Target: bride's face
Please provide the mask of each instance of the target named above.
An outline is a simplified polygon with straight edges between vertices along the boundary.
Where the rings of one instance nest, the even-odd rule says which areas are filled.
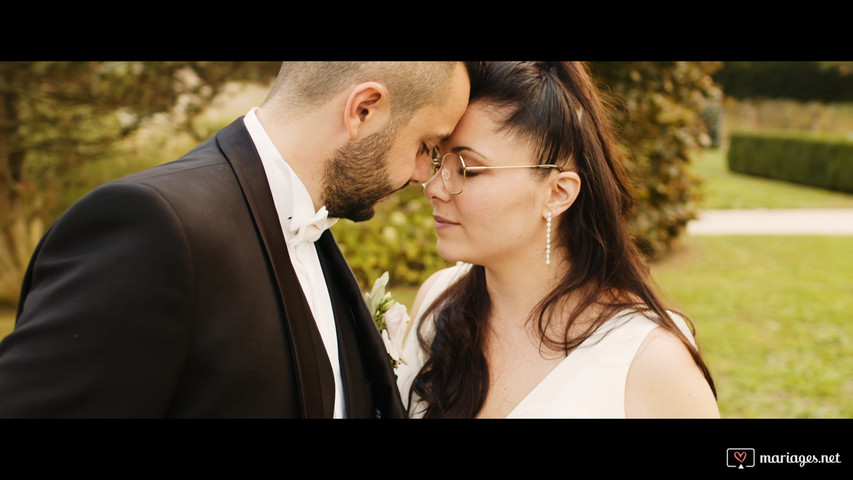
[[[461,193],[454,195],[449,192],[441,177],[441,171],[426,184],[425,193],[432,203],[438,241],[437,252],[448,261],[461,261],[486,266],[519,258],[519,256],[544,257],[545,238],[544,201],[545,182],[531,167],[487,170],[468,173]],[[523,142],[498,130],[499,126],[479,104],[473,104],[468,108],[450,138],[440,144],[441,154],[452,152],[462,157],[466,166],[514,166],[535,164],[530,148]],[[457,170],[453,170],[452,175],[462,174]]]

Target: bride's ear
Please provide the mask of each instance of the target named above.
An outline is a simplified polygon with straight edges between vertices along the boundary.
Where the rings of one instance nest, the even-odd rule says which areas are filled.
[[[573,171],[565,171],[551,177],[549,184],[549,189],[546,208],[556,217],[568,210],[574,202],[579,194],[581,186],[581,180],[578,174]]]

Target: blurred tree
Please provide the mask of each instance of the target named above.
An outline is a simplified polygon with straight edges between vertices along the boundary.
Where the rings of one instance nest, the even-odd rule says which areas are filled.
[[[698,180],[690,169],[691,156],[710,144],[707,128],[702,115],[712,101],[720,98],[720,89],[710,75],[723,65],[719,62],[596,62],[591,64],[592,70],[603,84],[602,88],[613,104],[614,117],[623,146],[627,169],[635,182],[636,202],[632,225],[640,248],[650,257],[669,251],[688,223],[697,216]]]
[[[86,179],[74,173],[99,160],[114,161],[115,147],[157,114],[169,114],[177,128],[199,140],[211,133],[198,125],[197,118],[230,81],[269,82],[279,70],[277,62],[0,62],[0,303],[15,304],[26,263],[44,228],[77,197],[68,191],[85,192],[105,179]],[[690,154],[709,141],[699,114],[719,91],[710,75],[720,64],[705,62],[592,62],[593,72],[600,78],[605,94],[615,102],[614,115],[625,151],[628,169],[637,184],[637,204],[632,224],[642,250],[651,256],[666,251],[695,215],[696,180],[689,171]],[[383,270],[390,270],[392,281],[401,284],[416,284],[443,262],[437,257],[429,209],[422,194],[414,186],[408,193],[398,195],[377,208],[377,221],[358,224],[340,221],[334,230],[358,278],[367,285]]]
[[[0,62],[0,303],[14,303],[26,263],[44,227],[55,219],[69,204],[62,194],[82,180],[72,174],[89,163],[108,158],[119,140],[125,139],[157,114],[171,115],[178,129],[197,138],[205,134],[196,129],[194,121],[230,81],[270,81],[281,64],[261,62]]]

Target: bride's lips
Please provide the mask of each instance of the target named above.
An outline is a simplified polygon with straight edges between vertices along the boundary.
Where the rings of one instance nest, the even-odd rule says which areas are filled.
[[[459,224],[443,217],[434,214],[435,223],[436,221],[435,226],[436,230],[447,228],[454,226],[459,225]]]

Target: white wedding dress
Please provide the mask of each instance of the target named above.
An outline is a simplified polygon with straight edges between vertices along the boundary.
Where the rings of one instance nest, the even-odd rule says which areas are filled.
[[[641,314],[625,310],[607,321],[551,371],[514,409],[506,418],[625,418],[625,385],[628,371],[638,349],[648,334],[658,325]],[[424,353],[418,344],[415,332],[423,318],[419,313],[413,322],[402,353],[406,363],[397,368],[398,384],[405,404],[408,404],[409,392],[413,380],[424,361]],[[425,297],[420,311],[424,311],[446,288],[469,269],[470,265],[461,263],[439,272],[435,282]],[[684,320],[673,313],[672,318],[691,342],[693,338]],[[415,417],[423,416],[417,407],[418,400],[414,397],[415,408],[410,409],[410,416]],[[430,317],[430,324],[424,325],[431,335],[432,322]]]

